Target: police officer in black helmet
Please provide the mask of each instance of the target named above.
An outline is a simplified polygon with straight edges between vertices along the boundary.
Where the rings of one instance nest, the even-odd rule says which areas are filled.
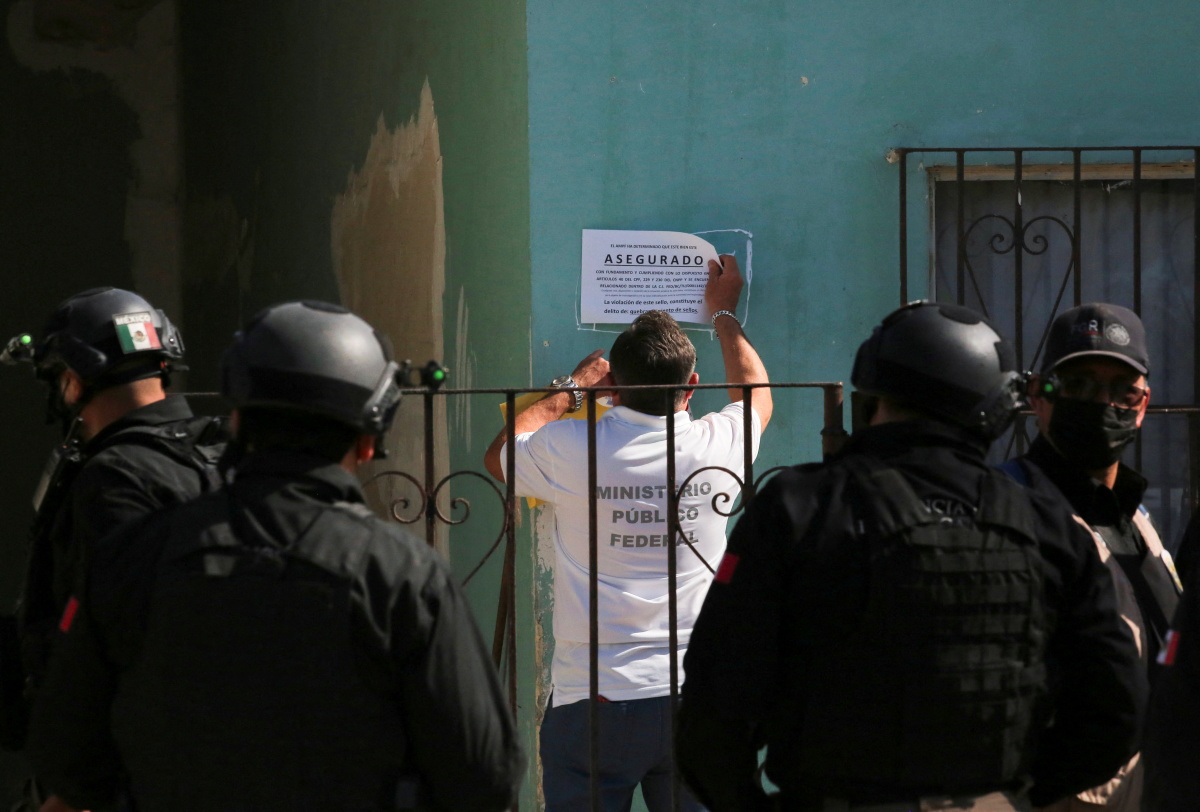
[[[919,301],[891,313],[859,349],[852,380],[869,401],[869,427],[857,432],[835,459],[783,470],[760,491],[735,529],[692,636],[686,659],[677,757],[686,779],[709,809],[910,812],[929,809],[1011,812],[1050,802],[1104,779],[1133,752],[1145,701],[1145,678],[1130,631],[1119,619],[1113,588],[1090,539],[1057,504],[1018,485],[983,462],[989,443],[1007,426],[1019,404],[1023,385],[1008,344],[972,310]],[[768,798],[757,778],[757,750],[767,747],[765,771],[781,792]]]
[[[33,499],[37,513],[18,619],[21,659],[0,654],[0,682],[4,687],[0,729],[5,746],[20,747],[24,736],[27,703],[44,676],[53,637],[70,593],[78,581],[85,555],[101,537],[124,523],[162,507],[192,499],[217,481],[215,462],[223,447],[224,431],[218,420],[194,417],[183,397],[165,394],[171,374],[183,358],[183,340],[166,315],[134,292],[113,288],[96,288],[71,296],[52,312],[40,337],[22,333],[11,340],[0,357],[11,364],[27,360],[48,389],[48,421],[60,420],[64,426],[65,442],[53,453]],[[6,646],[15,638],[5,633]]]
[[[363,320],[336,305],[304,301],[268,308],[249,322],[223,360],[223,392],[234,404],[236,457],[227,488],[132,525],[99,546],[85,586],[61,623],[62,640],[35,710],[28,748],[31,760],[56,796],[54,808],[97,809],[112,803],[120,774],[127,773],[133,804],[140,812],[195,810],[502,810],[514,801],[524,765],[496,674],[467,604],[446,565],[425,543],[367,510],[354,469],[368,460],[394,417],[402,379],[380,336]]]

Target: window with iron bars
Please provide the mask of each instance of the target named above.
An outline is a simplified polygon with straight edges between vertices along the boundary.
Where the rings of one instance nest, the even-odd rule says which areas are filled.
[[[1174,547],[1198,501],[1200,482],[1192,473],[1200,456],[1200,373],[1200,334],[1196,321],[1200,195],[1195,170],[1200,147],[897,149],[891,155],[900,168],[900,299],[909,299],[911,246],[928,244],[928,297],[963,304],[983,312],[1015,344],[1022,368],[1038,370],[1048,327],[1057,313],[1084,302],[1105,301],[1131,307],[1144,319],[1151,357],[1151,409],[1137,441],[1124,458],[1150,479],[1145,501],[1169,548]],[[1020,453],[1037,432],[1032,418],[1026,415],[991,451],[996,461]],[[927,219],[914,206],[913,187],[923,172],[927,188]]]

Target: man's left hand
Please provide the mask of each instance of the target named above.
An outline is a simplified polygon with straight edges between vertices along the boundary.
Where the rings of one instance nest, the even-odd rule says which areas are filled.
[[[608,360],[603,357],[605,350],[599,349],[586,356],[576,367],[570,375],[578,387],[590,387],[614,385]],[[601,396],[607,393],[597,393]]]

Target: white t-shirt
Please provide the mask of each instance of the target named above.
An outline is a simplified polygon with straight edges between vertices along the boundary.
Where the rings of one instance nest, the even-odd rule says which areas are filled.
[[[667,567],[667,476],[666,417],[649,415],[619,406],[606,413],[596,424],[600,694],[615,700],[661,696],[669,693],[669,613]],[[586,421],[556,421],[515,439],[516,494],[539,498],[554,505],[556,553],[553,626],[556,645],[552,669],[555,706],[588,697],[589,561],[588,437]],[[684,490],[679,502],[680,528],[691,544],[677,544],[677,632],[681,656],[725,545],[726,516],[738,496],[743,468],[744,411],[740,401],[694,421],[686,411],[675,413],[676,488]],[[752,410],[752,454],[757,456],[761,427],[759,417]]]

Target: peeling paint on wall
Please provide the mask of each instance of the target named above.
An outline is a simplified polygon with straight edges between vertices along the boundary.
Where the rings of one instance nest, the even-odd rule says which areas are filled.
[[[180,226],[181,150],[177,53],[177,10],[175,0],[158,4],[140,19],[133,47],[103,50],[95,46],[77,46],[54,42],[36,35],[34,0],[18,0],[9,7],[6,34],[13,55],[19,63],[36,71],[64,71],[78,67],[111,77],[119,95],[137,115],[142,137],[131,145],[131,160],[137,172],[127,197],[125,235],[132,257],[132,275],[138,290],[175,320],[182,320],[180,265]]]
[[[335,199],[330,220],[333,263],[342,302],[388,336],[398,359],[410,358],[417,365],[443,357],[443,299],[445,288],[445,236],[441,152],[431,90],[426,80],[417,115],[390,131],[381,115],[360,170],[348,172],[346,191]],[[423,412],[422,398],[404,398],[386,443],[391,458],[367,466],[366,477],[383,470],[405,471],[422,481],[424,469]],[[445,398],[435,398],[435,476],[439,479],[449,472],[449,449]],[[404,496],[419,504],[419,497],[400,478],[389,478],[385,492],[373,496],[386,501]],[[437,546],[448,556],[446,526],[438,524]],[[450,494],[448,485],[438,498],[444,515],[449,515]]]

